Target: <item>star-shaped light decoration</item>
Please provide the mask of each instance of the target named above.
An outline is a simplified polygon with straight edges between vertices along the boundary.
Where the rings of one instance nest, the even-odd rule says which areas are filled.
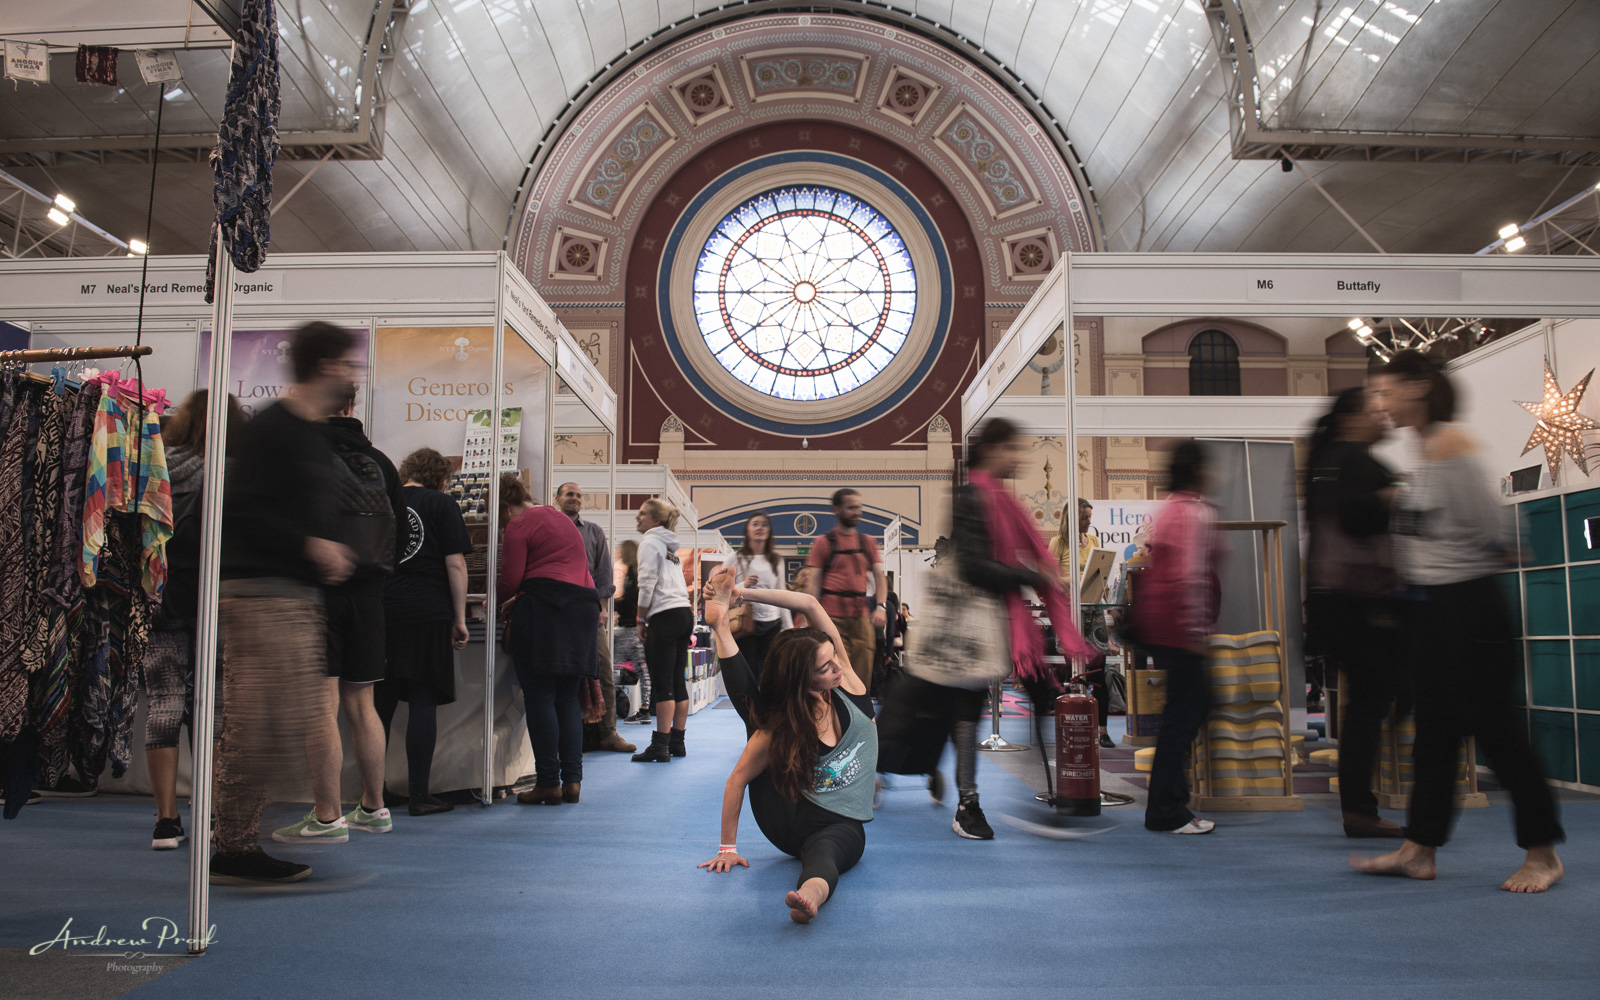
[[[1577,412],[1593,373],[1593,369],[1566,393],[1561,391],[1546,358],[1545,362],[1543,399],[1539,402],[1516,401],[1536,418],[1536,425],[1522,453],[1526,454],[1537,446],[1543,446],[1546,462],[1554,482],[1559,480],[1563,452],[1570,457],[1586,476],[1589,472],[1582,436],[1583,430],[1600,428],[1600,423]]]

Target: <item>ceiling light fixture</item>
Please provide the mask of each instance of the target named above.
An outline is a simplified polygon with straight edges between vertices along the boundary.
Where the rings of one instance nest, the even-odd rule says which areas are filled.
[[[58,193],[54,199],[54,204],[63,211],[70,214],[75,211],[76,205],[74,201],[63,194]]]
[[[1506,241],[1505,248],[1508,252],[1514,252],[1518,251],[1526,246],[1526,241],[1522,236],[1518,235]]]
[[[1518,234],[1520,230],[1520,225],[1513,223],[1500,228],[1498,232],[1499,237],[1504,240],[1508,240]]]
[[[70,220],[68,216],[57,208],[51,207],[47,213],[47,217],[58,226],[65,226]]]
[[[137,239],[129,239],[129,256],[142,255],[148,253],[148,246],[144,241]]]
[[[1365,323],[1359,318],[1352,318],[1347,324],[1348,328],[1354,331],[1359,331]]]

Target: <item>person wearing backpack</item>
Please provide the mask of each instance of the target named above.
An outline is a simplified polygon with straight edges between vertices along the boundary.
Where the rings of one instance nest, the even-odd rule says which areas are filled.
[[[851,667],[870,691],[875,648],[875,630],[886,627],[886,614],[878,599],[889,592],[880,552],[876,540],[856,529],[862,519],[863,504],[859,492],[852,488],[843,488],[832,494],[831,503],[838,526],[813,540],[806,566],[817,568],[810,582],[810,593],[816,597],[837,628],[845,644]],[[871,596],[867,594],[869,575],[876,586]]]
[[[353,416],[357,386],[347,381],[340,394],[339,411],[320,426],[332,450],[333,534],[352,551],[356,568],[348,581],[325,589],[327,674],[336,681],[337,699],[329,698],[315,745],[332,750],[307,759],[311,770],[314,807],[300,821],[274,831],[272,839],[281,843],[345,843],[350,830],[380,834],[392,831],[392,817],[384,802],[385,733],[374,703],[374,684],[384,678],[386,670],[384,584],[406,551],[406,504],[399,475],[390,459],[370,443],[361,421]],[[341,709],[348,722],[364,790],[357,808],[328,824],[317,817],[341,814],[340,781],[343,759],[337,719]]]
[[[294,379],[286,394],[239,430],[235,461],[227,477],[222,540],[221,620],[225,646],[223,669],[223,718],[215,765],[211,880],[214,884],[269,885],[301,881],[310,874],[310,866],[272,858],[258,847],[261,815],[269,796],[300,775],[309,756],[337,751],[315,745],[334,692],[325,673],[326,629],[322,587],[342,584],[357,568],[352,548],[336,539],[333,452],[319,426],[338,411],[359,362],[348,357],[355,343],[348,330],[315,321],[295,331],[288,351]],[[316,817],[330,825],[344,820],[335,811]]]

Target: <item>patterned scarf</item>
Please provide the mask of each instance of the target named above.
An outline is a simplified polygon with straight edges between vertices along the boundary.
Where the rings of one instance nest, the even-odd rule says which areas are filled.
[[[273,0],[244,0],[241,13],[242,37],[236,45],[217,144],[210,157],[214,178],[215,221],[207,263],[205,302],[213,302],[217,240],[219,229],[235,268],[246,274],[261,268],[270,238],[269,220],[272,197],[272,171],[279,148],[277,125],[280,110],[278,38]]]

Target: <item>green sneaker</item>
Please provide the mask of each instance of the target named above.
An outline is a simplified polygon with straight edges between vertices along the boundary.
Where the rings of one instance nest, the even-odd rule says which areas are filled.
[[[340,817],[330,823],[318,822],[314,810],[307,813],[301,821],[273,832],[272,840],[279,843],[291,844],[300,843],[344,843],[348,841],[349,827],[344,817]]]
[[[374,812],[368,812],[359,803],[356,808],[344,816],[343,820],[351,830],[380,834],[391,832],[393,828],[390,810],[384,806]]]

